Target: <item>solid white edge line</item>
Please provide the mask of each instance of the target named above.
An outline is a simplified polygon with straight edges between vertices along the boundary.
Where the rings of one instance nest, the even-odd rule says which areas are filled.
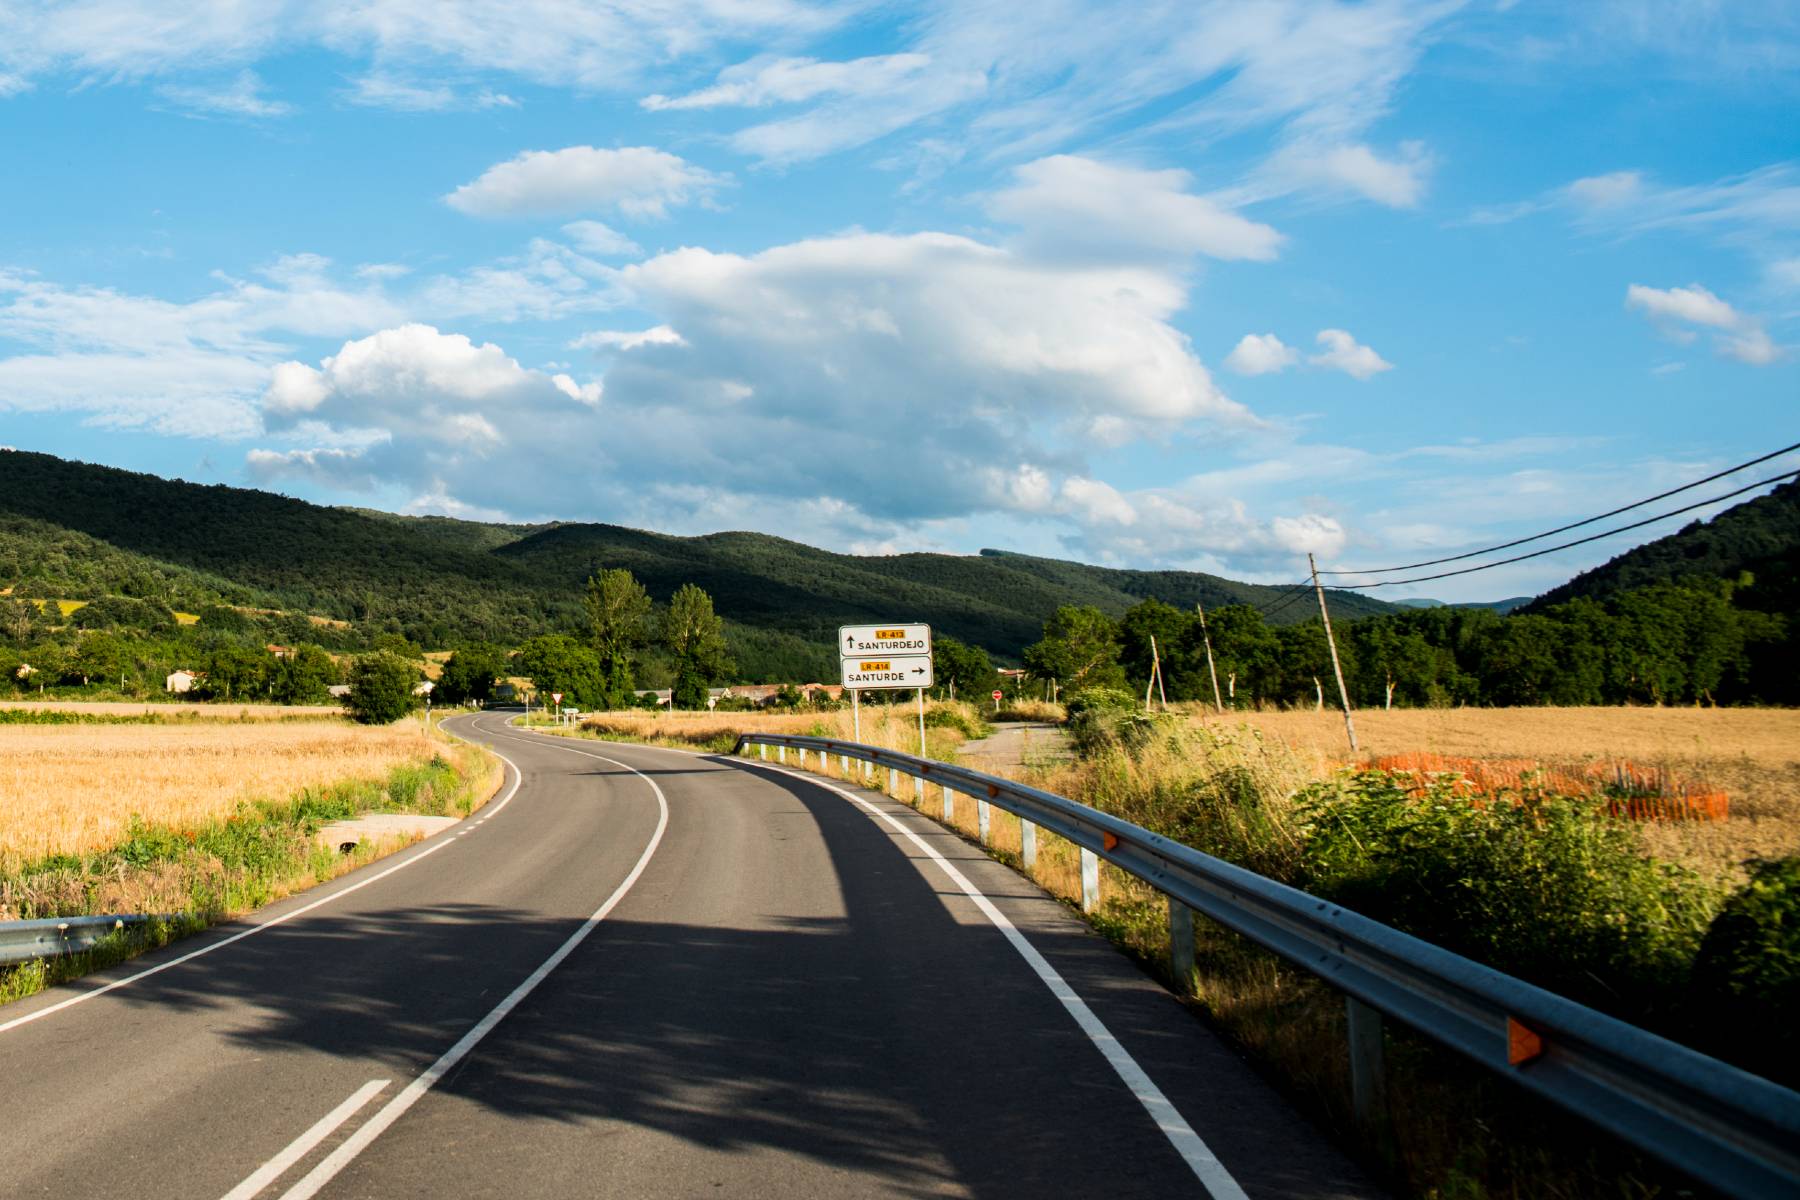
[[[221,1200],[250,1200],[283,1174],[377,1095],[392,1080],[378,1079],[367,1083],[227,1193]]]
[[[727,755],[706,755],[674,748],[641,744],[643,748],[678,754],[725,759],[731,766],[802,780],[855,803],[873,819],[884,822],[932,859],[957,888],[969,897],[1029,965],[1107,1061],[1214,1200],[1248,1200],[1245,1192],[1185,1118],[1080,996],[999,908],[941,853],[894,817],[874,804],[810,772]],[[553,734],[524,738],[514,733],[515,738],[553,746],[566,740]],[[614,763],[638,773],[628,765],[564,744],[568,751]]]
[[[872,818],[885,823],[930,857],[953,883],[969,897],[1029,965],[1108,1062],[1214,1200],[1248,1200],[1242,1188],[1166,1096],[1079,995],[992,901],[936,849],[890,814],[861,797],[809,773],[733,758],[733,765],[802,780],[854,802]]]
[[[426,1070],[282,1196],[282,1200],[305,1200],[315,1195],[438,1082],[575,950],[631,890],[650,862],[669,824],[669,806],[663,791],[653,779],[625,763],[580,751],[573,751],[589,757],[600,758],[633,773],[649,785],[658,800],[659,818],[655,831],[630,873],[599,908],[538,968]]]
[[[419,851],[378,873],[332,892],[299,908],[156,966],[76,995],[21,1016],[0,1023],[0,1034],[116,990],[213,952],[280,925],[353,893],[413,865],[458,840],[440,833]],[[520,785],[522,774],[517,765],[497,750],[492,750],[513,772],[513,782],[500,800],[483,808],[484,820],[496,814],[512,800]]]

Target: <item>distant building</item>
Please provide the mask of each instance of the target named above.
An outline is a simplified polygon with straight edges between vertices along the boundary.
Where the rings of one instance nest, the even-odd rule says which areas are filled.
[[[184,694],[189,693],[197,682],[204,676],[200,673],[184,670],[177,670],[167,676],[165,682],[165,690],[174,694]]]
[[[329,695],[335,698],[340,698],[349,695],[351,690],[350,686],[346,684],[335,684],[328,686],[327,690]]]
[[[267,652],[277,659],[285,659],[291,657],[295,651],[290,647],[273,644],[267,644],[265,648]]]

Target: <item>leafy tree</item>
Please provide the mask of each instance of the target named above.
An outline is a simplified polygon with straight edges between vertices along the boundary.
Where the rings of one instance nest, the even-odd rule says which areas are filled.
[[[735,668],[728,654],[721,621],[715,613],[711,596],[694,584],[684,584],[672,597],[662,622],[662,639],[674,662],[675,676],[671,707],[692,709],[704,707],[710,684],[728,676]]]
[[[497,679],[506,674],[507,664],[505,655],[499,648],[485,643],[457,649],[445,663],[433,697],[445,703],[455,704],[471,700],[486,703],[491,699]]]
[[[1273,628],[1268,625],[1260,611],[1251,605],[1232,604],[1211,612],[1209,622],[1217,671],[1228,702],[1254,704],[1274,699],[1280,644]]]
[[[993,666],[985,649],[966,645],[952,636],[934,633],[932,649],[933,673],[937,688],[947,695],[956,694],[967,700],[978,703],[989,693],[999,687],[1000,677]]]
[[[628,569],[608,569],[588,579],[584,600],[602,681],[600,706],[609,709],[627,708],[635,694],[634,661],[637,651],[648,642],[652,606],[649,596]]]
[[[518,654],[519,673],[530,679],[535,689],[547,699],[553,693],[563,693],[564,703],[587,708],[596,707],[601,697],[602,685],[598,658],[592,649],[567,634],[541,635],[526,642]]]
[[[1124,671],[1118,666],[1119,646],[1117,625],[1097,607],[1064,605],[1044,625],[1042,639],[1024,651],[1025,665],[1036,678],[1056,680],[1066,692],[1093,687],[1124,688]]]
[[[330,701],[329,687],[341,681],[342,674],[336,662],[319,646],[304,643],[294,647],[291,654],[275,663],[270,680],[271,696],[276,702],[286,704],[322,704]]]
[[[349,690],[343,701],[351,716],[362,724],[388,724],[402,717],[418,702],[412,691],[419,680],[419,672],[414,664],[390,652],[378,651],[357,658],[352,664],[349,675]]]
[[[1185,657],[1184,648],[1190,639],[1198,644],[1198,616],[1151,598],[1126,611],[1120,623],[1121,659],[1126,673],[1134,683],[1150,681],[1154,661],[1160,656],[1165,693],[1169,699],[1192,699],[1200,694],[1193,686],[1197,681],[1188,677],[1193,673],[1177,660]],[[1201,670],[1204,665],[1202,649]]]
[[[198,628],[205,631],[229,634],[241,634],[253,632],[256,627],[255,622],[246,614],[226,605],[212,604],[202,608],[198,615]]]
[[[129,646],[125,640],[110,632],[91,632],[80,639],[67,667],[68,672],[79,676],[84,687],[95,679],[118,679],[129,663]]]
[[[33,635],[45,626],[39,609],[34,603],[8,596],[0,596],[0,637],[20,646],[25,645]]]
[[[224,645],[207,657],[203,692],[210,697],[227,700],[246,698],[266,690],[276,660],[267,651],[234,645]]]

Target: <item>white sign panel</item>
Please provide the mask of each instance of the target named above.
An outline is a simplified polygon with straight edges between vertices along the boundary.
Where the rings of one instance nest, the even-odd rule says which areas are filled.
[[[892,656],[931,656],[931,631],[929,625],[871,625],[845,626],[838,629],[838,647],[841,658]]]
[[[860,690],[929,688],[933,686],[932,661],[929,654],[916,655],[866,655],[841,659],[841,683],[846,689]]]

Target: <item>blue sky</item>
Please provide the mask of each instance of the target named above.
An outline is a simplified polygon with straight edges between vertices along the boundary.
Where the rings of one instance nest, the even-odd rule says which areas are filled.
[[[1082,3],[839,4],[786,0],[153,4],[143,0],[0,3],[0,444],[327,502],[498,519],[594,519],[682,533],[751,528],[859,553],[1001,547],[1118,565],[1189,568],[1272,582],[1299,578],[1308,549],[1335,567],[1380,566],[1454,553],[1587,516],[1800,438],[1800,3]],[[1402,594],[1483,599],[1538,591],[1670,525]]]

